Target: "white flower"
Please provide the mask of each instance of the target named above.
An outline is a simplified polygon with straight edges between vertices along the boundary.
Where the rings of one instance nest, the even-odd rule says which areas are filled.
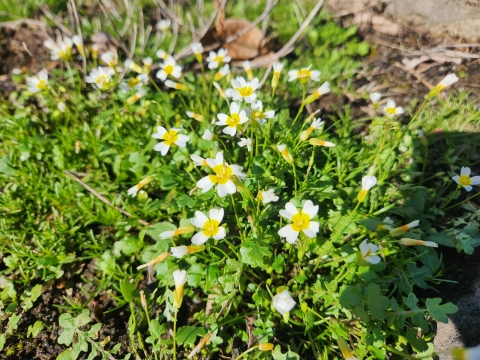
[[[79,35],[74,35],[72,38],[72,42],[76,45],[79,52],[82,56],[84,56],[84,52],[83,41],[82,37]]]
[[[375,245],[370,243],[367,243],[367,240],[364,240],[359,246],[361,253],[361,259],[372,264],[376,264],[380,262],[381,258],[377,255],[373,255],[377,250],[378,252],[378,246]]]
[[[62,112],[64,112],[66,110],[66,106],[65,103],[60,101],[57,105],[57,109]]]
[[[138,91],[127,99],[126,103],[129,105],[133,104],[143,97],[147,94],[147,91],[143,88],[139,88]]]
[[[247,108],[243,109],[245,110],[247,115],[252,119],[256,120],[260,125],[263,125],[267,119],[273,118],[275,116],[275,112],[274,110],[270,110],[265,112],[263,110],[263,105],[261,100],[259,100],[255,103],[253,100],[250,105],[251,106],[251,110]]]
[[[457,183],[459,188],[462,187],[468,192],[472,190],[472,185],[479,185],[480,183],[480,176],[478,176],[470,177],[471,171],[472,170],[468,167],[462,167],[461,169],[460,176],[456,175],[451,178]]]
[[[357,200],[360,202],[366,201],[365,200],[368,192],[371,188],[377,184],[377,180],[375,176],[364,176],[362,179],[362,188],[357,196]]]
[[[181,70],[182,70],[181,66],[176,64],[176,61],[172,58],[167,58],[161,66],[161,69],[156,73],[156,77],[163,81],[165,81],[169,75],[170,76],[179,79],[181,76]]]
[[[194,163],[195,166],[209,166],[205,159],[199,156],[194,154],[195,155],[191,155],[190,158]]]
[[[133,197],[134,197],[137,195],[138,191],[146,185],[150,183],[154,179],[150,176],[148,176],[143,179],[137,184],[129,189],[128,188],[127,194]]]
[[[209,52],[209,56],[207,57],[208,67],[209,69],[213,69],[218,68],[221,64],[225,63],[230,62],[231,58],[231,57],[226,55],[228,52],[228,50],[221,48],[220,48],[216,54],[213,50]]]
[[[224,208],[216,209],[209,209],[208,217],[203,213],[199,211],[195,211],[195,217],[191,219],[191,223],[202,230],[193,236],[191,240],[193,244],[198,245],[204,244],[207,240],[211,237],[216,240],[220,240],[226,237],[226,231],[224,227],[220,225],[224,215]]]
[[[117,55],[117,54],[111,51],[107,51],[100,56],[101,60],[111,68],[114,70],[118,60]]]
[[[70,57],[73,44],[73,42],[71,38],[67,37],[65,37],[60,44],[61,45],[57,45],[53,40],[49,41],[50,39],[45,42],[44,44],[50,46],[51,54],[51,59],[54,60],[60,60],[58,59],[66,60]]]
[[[194,119],[198,121],[203,122],[204,119],[202,115],[197,113],[195,113],[191,111],[186,111],[186,115],[190,118]]]
[[[246,103],[250,103],[256,99],[257,94],[256,96],[255,92],[259,86],[259,78],[254,78],[251,82],[247,82],[243,77],[237,77],[236,79],[232,79],[231,82],[233,88],[227,89],[225,92],[228,97],[232,97],[232,101],[245,101]]]
[[[318,222],[310,220],[318,213],[319,205],[314,206],[312,200],[307,200],[304,204],[302,209],[297,209],[291,202],[287,202],[285,206],[285,210],[280,210],[279,214],[285,218],[292,221],[292,224],[286,225],[277,232],[281,237],[285,237],[287,242],[291,244],[294,244],[301,230],[307,237],[312,238],[319,232],[320,226]]]
[[[329,92],[330,92],[331,88],[329,82],[324,82],[315,92],[308,96],[305,100],[305,104],[309,104],[311,103],[323,95]]]
[[[203,135],[202,134],[202,138],[208,141],[211,141],[213,139],[213,135],[211,131],[207,129],[206,129]]]
[[[173,275],[175,286],[173,303],[173,307],[178,308],[176,309],[180,308],[183,300],[183,294],[184,284],[186,283],[187,279],[187,274],[185,270],[177,270],[173,272]]]
[[[394,100],[390,99],[389,99],[386,104],[386,105],[382,107],[382,111],[386,114],[387,117],[391,118],[397,115],[403,114],[405,112],[404,111],[403,107],[396,107],[396,104]]]
[[[388,230],[388,231],[393,229],[393,226],[391,226],[395,223],[393,221],[390,217],[386,216],[382,222],[376,225],[377,230]]]
[[[292,164],[294,160],[293,159],[287,148],[285,144],[277,144],[277,148],[278,150],[281,154],[284,159],[290,164]]]
[[[219,71],[214,75],[214,81],[218,81],[227,76],[230,74],[230,69],[228,64],[225,64],[225,65],[221,67]]]
[[[229,165],[224,162],[223,153],[220,152],[216,154],[215,159],[208,158],[206,161],[209,167],[213,170],[214,174],[206,176],[198,181],[196,185],[202,190],[203,193],[208,191],[217,184],[217,193],[220,197],[224,197],[228,194],[234,194],[237,190],[232,178],[236,177],[240,178],[244,178],[246,175],[242,173],[243,167],[236,165]]]
[[[394,236],[399,236],[401,235],[410,229],[411,229],[418,226],[419,224],[419,220],[415,220],[410,223],[390,230],[390,235],[396,237]]]
[[[151,57],[147,57],[142,60],[142,61],[144,65],[145,69],[144,73],[147,74],[149,74],[151,67],[153,63],[153,59]]]
[[[310,78],[314,81],[319,81],[321,72],[317,70],[310,70],[310,69],[312,65],[309,65],[308,67],[297,70],[295,69],[288,72],[289,79],[288,80],[289,82],[297,79],[302,83],[306,83]]]
[[[98,88],[98,89],[105,90],[109,88],[109,84],[111,80],[111,78],[114,74],[114,70],[112,68],[106,67],[99,67],[94,69],[90,72],[90,73],[86,78],[86,83],[90,83]]]
[[[35,76],[31,77],[27,77],[26,80],[28,87],[28,91],[32,93],[36,93],[41,91],[46,90],[49,88],[48,79],[48,74],[47,70],[43,69]]]
[[[280,62],[275,62],[277,63],[273,63],[272,68],[273,66],[273,75],[271,84],[272,88],[276,88],[278,84],[280,76],[280,74],[284,66],[284,64]]]
[[[459,348],[453,349],[452,353],[455,359],[468,360],[479,360],[480,358],[480,345],[477,346],[468,348]]]
[[[448,75],[443,79],[441,80],[439,84],[438,84],[431,90],[427,96],[428,97],[430,98],[435,96],[448,86],[449,86],[455,83],[459,80],[457,76],[453,73]]]
[[[125,59],[124,66],[127,68],[140,74],[144,72],[142,67],[134,62],[132,59],[127,59],[126,61]]]
[[[173,256],[180,259],[181,258],[187,254],[188,254],[187,246],[180,246],[176,247],[172,247],[170,250],[172,255]]]
[[[189,91],[190,89],[185,85],[178,83],[175,82],[167,79],[164,83],[167,87],[172,88],[178,90]]]
[[[285,313],[289,312],[295,307],[296,303],[293,299],[288,291],[289,290],[285,290],[280,293],[274,296],[273,299],[273,305],[276,310],[282,315]]]
[[[377,103],[378,103],[382,96],[382,94],[378,92],[374,92],[370,94],[370,99],[374,104]]]
[[[434,247],[438,247],[438,244],[434,242],[430,241],[426,241],[408,238],[403,238],[400,240],[401,244],[402,244],[406,246],[421,246]]]
[[[273,68],[274,74],[276,74],[280,75],[281,72],[284,66],[284,63],[280,62],[275,62],[275,64],[274,62],[272,66]]]
[[[305,141],[308,138],[312,132],[313,131],[321,126],[322,126],[323,122],[320,118],[318,119],[314,119],[312,123],[309,128],[308,128],[300,134],[300,139],[301,141]]]
[[[138,90],[144,85],[148,82],[148,75],[146,74],[139,74],[138,76],[122,82],[119,86],[120,89],[124,92],[128,92],[133,89]]]
[[[230,116],[222,113],[217,114],[218,121],[214,124],[226,127],[221,131],[224,133],[232,136],[236,135],[237,127],[238,126],[248,121],[248,118],[244,110],[240,111],[240,107],[237,103],[233,102],[230,105]]]
[[[160,30],[165,33],[168,32],[171,25],[171,20],[169,19],[162,19],[164,20],[160,20],[156,25],[156,27],[159,31]]]
[[[241,138],[241,141],[237,143],[240,147],[244,147],[246,146],[248,151],[251,151],[252,147],[252,143],[253,143],[252,139],[248,138]]]
[[[202,54],[203,52],[203,47],[201,43],[200,42],[196,42],[191,44],[191,48],[192,52],[196,55],[197,54]]]
[[[270,189],[266,191],[264,190],[260,191],[258,195],[259,199],[262,201],[263,205],[266,205],[271,202],[276,202],[280,199],[279,198],[274,192],[274,189]]]
[[[336,146],[334,143],[315,138],[310,138],[309,141],[310,144],[314,146],[335,147]]]
[[[166,60],[170,58],[174,59],[173,58],[173,57],[165,51],[161,49],[160,49],[156,51],[156,56],[161,59]]]
[[[243,62],[242,65],[244,68],[247,74],[247,78],[250,80],[254,79],[253,78],[253,73],[251,67],[250,61],[247,60]]]
[[[183,129],[171,128],[168,132],[163,126],[157,126],[157,132],[151,136],[158,139],[165,140],[157,144],[154,148],[155,151],[160,151],[162,156],[166,155],[170,147],[174,144],[180,147],[185,147],[187,142],[190,138],[188,136],[177,133]]]
[[[159,236],[162,240],[181,235],[188,233],[190,233],[194,231],[194,227],[190,225],[188,225],[179,228],[175,230],[167,231],[162,232]]]

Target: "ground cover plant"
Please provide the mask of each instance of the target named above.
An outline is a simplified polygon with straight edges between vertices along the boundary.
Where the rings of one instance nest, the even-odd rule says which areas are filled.
[[[341,94],[350,87],[349,79],[358,63],[353,57],[368,54],[369,45],[357,40],[354,28],[346,29],[319,18],[318,24],[292,56],[275,60],[269,68],[252,69],[248,61],[232,68],[229,53],[222,48],[204,54],[202,44],[180,37],[190,55],[178,63],[172,56],[179,26],[172,18],[158,21],[157,34],[127,57],[85,45],[81,36],[52,39],[44,44],[59,65],[34,74],[16,71],[13,79],[24,87],[5,96],[1,102],[1,247],[0,308],[2,319],[0,346],[9,357],[22,352],[22,340],[48,334],[61,346],[56,359],[133,358],[164,359],[188,358],[311,359],[420,359],[433,357],[433,321],[446,322],[457,307],[426,291],[442,281],[444,270],[436,246],[450,246],[470,254],[478,243],[478,213],[467,204],[468,196],[480,182],[465,159],[475,159],[477,148],[450,146],[443,157],[424,134],[445,120],[455,129],[462,132],[466,116],[474,122],[479,111],[465,106],[463,96],[438,99],[444,89],[459,80],[451,73],[417,103],[398,105],[377,93],[363,94],[376,114],[373,118],[353,119],[348,106],[329,114],[315,107],[330,92]],[[52,286],[64,291],[58,318],[25,324],[28,330],[21,333],[22,321]],[[101,333],[105,317],[124,318],[125,336],[119,340]],[[271,18],[287,17],[293,10],[283,4]],[[283,29],[273,20],[274,28],[292,34],[296,29],[291,23]],[[101,296],[110,298],[107,309],[95,305]],[[93,34],[94,24],[85,20],[82,31]],[[230,10],[240,14],[246,5],[239,4]]]

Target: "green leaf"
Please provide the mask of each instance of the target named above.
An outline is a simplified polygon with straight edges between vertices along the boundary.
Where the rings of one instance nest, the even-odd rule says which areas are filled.
[[[0,334],[0,351],[3,350],[4,347],[6,342],[6,335],[4,334]]]
[[[363,217],[357,214],[352,217],[351,216],[343,215],[339,212],[331,212],[327,222],[331,230],[335,233],[341,232],[344,234],[353,233],[357,228],[356,222]]]
[[[428,347],[426,342],[422,338],[418,338],[417,335],[417,329],[412,328],[408,328],[407,327],[405,336],[409,343],[413,348],[416,351],[424,351],[428,350]]]
[[[440,232],[430,235],[425,238],[425,240],[434,242],[440,245],[442,245],[450,247],[455,247],[455,234],[451,231],[445,230]]]
[[[358,306],[362,304],[361,289],[358,284],[354,286],[350,285],[348,285],[342,292],[341,290],[340,299],[340,303],[344,308],[349,309],[353,308],[354,306]]]
[[[72,348],[68,348],[63,352],[58,355],[56,359],[57,360],[72,360]]]
[[[28,328],[27,335],[28,339],[30,336],[36,337],[45,327],[44,323],[42,321],[38,320],[33,324],[35,325],[30,325]]]
[[[458,312],[458,307],[451,302],[441,305],[440,304],[442,300],[441,298],[435,298],[431,299],[429,297],[426,301],[427,310],[432,317],[436,320],[443,323],[448,323],[448,318],[445,314],[452,314]]]
[[[102,271],[107,274],[112,275],[116,274],[116,264],[115,259],[112,254],[111,251],[107,250],[102,256],[100,260],[96,262],[98,263],[97,267]]]
[[[60,344],[64,344],[69,347],[71,343],[72,343],[76,328],[75,325],[75,320],[72,315],[68,313],[65,313],[60,315],[59,320],[59,324],[62,328],[63,326],[63,331],[58,338],[57,341]]]
[[[373,319],[384,320],[385,318],[385,314],[391,303],[388,297],[382,295],[380,286],[376,284],[371,284],[366,288],[367,292],[366,296],[367,304],[368,308]]]
[[[195,263],[190,266],[189,270],[187,270],[188,285],[191,287],[196,287],[200,285],[203,280],[205,276],[205,272],[201,264]]]
[[[271,252],[269,248],[261,245],[261,242],[248,240],[243,242],[240,250],[242,261],[243,262],[250,265],[255,268],[256,267],[266,268],[270,265],[267,263],[265,263],[264,257],[271,257]]]
[[[142,240],[141,240],[137,237],[129,237],[129,238],[118,241],[114,243],[114,248],[113,252],[116,257],[120,256],[120,253],[124,253],[126,255],[130,255],[138,252],[142,249],[144,244]]]
[[[414,293],[409,293],[408,297],[407,298],[403,297],[404,304],[408,306],[411,310],[417,310],[418,308],[418,306],[417,305],[419,300],[418,299]]]
[[[187,345],[194,346],[196,342],[197,337],[202,337],[207,334],[207,329],[203,327],[188,326],[184,326],[184,327],[179,328],[177,332],[177,341],[179,345]]]
[[[175,200],[177,204],[180,209],[186,207],[192,208],[195,204],[196,202],[195,198],[193,198],[185,194],[181,194],[176,197]]]
[[[34,286],[30,292],[30,295],[27,295],[28,297],[22,307],[24,311],[25,312],[32,308],[34,303],[42,293],[42,284],[38,284]]]
[[[130,303],[134,303],[135,301],[133,295],[135,289],[133,285],[128,277],[125,277],[120,283],[120,289],[122,294],[126,301]]]
[[[158,320],[157,319],[153,319],[150,323],[149,328],[150,335],[156,338],[160,338],[165,332],[166,328],[166,323],[160,324]]]
[[[272,265],[272,269],[276,271],[277,273],[281,273],[283,268],[284,260],[285,260],[283,256],[281,254],[277,256],[276,256],[274,261]]]
[[[10,165],[10,163],[7,157],[4,157],[0,158],[0,173],[1,173],[7,176],[11,176],[15,174],[15,169],[13,169]]]
[[[298,354],[291,351],[287,351],[287,353],[283,354],[281,351],[281,346],[279,345],[277,345],[272,353],[272,356],[274,360],[300,360],[300,358]]]

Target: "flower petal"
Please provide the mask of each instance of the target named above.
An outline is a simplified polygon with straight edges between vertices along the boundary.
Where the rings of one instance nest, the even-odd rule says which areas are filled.
[[[205,243],[208,239],[208,237],[202,232],[204,231],[200,231],[192,237],[191,242],[196,245],[200,245]]]
[[[196,211],[195,213],[195,217],[191,219],[190,220],[193,225],[199,228],[203,228],[203,227],[208,220],[209,220],[207,216],[203,213],[199,211]]]
[[[198,188],[202,189],[202,193],[204,193],[210,190],[215,184],[210,180],[209,176],[205,176],[205,177],[199,180],[196,185]]]
[[[286,225],[278,231],[278,235],[282,237],[286,238],[287,243],[294,244],[298,236],[299,232],[296,232],[291,225]]]
[[[303,232],[307,237],[312,238],[316,236],[320,229],[320,225],[319,223],[314,221],[310,221],[310,225],[309,228],[303,230]]]
[[[220,223],[222,221],[224,214],[224,209],[222,208],[218,209],[214,208],[209,210],[209,218],[212,219],[216,220]]]
[[[311,200],[307,200],[304,204],[303,208],[302,209],[302,213],[308,214],[310,217],[311,218],[312,218],[318,213],[319,207],[318,205],[313,205],[313,203]]]
[[[224,227],[220,226],[218,230],[218,233],[214,236],[212,237],[216,240],[220,240],[226,237],[226,231]]]

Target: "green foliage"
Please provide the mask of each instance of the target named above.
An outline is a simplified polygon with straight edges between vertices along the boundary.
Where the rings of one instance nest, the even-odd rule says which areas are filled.
[[[306,96],[319,88],[316,82],[287,81],[286,70],[305,68],[310,64],[332,83],[332,92],[339,94],[358,64],[358,57],[369,54],[369,45],[357,39],[355,26],[345,29],[319,16],[304,42],[299,43],[290,59],[284,59],[285,69],[277,87],[271,88],[269,78],[255,93],[265,110],[276,111],[263,125],[253,118],[239,125],[234,137],[224,132],[225,126],[213,125],[219,114],[230,116],[230,99],[226,102],[212,85],[217,70],[195,71],[193,55],[183,60],[186,69],[178,81],[186,90],[174,90],[158,82],[136,101],[118,89],[119,75],[114,74],[107,90],[84,85],[80,73],[52,69],[48,89],[32,95],[27,89],[12,93],[0,103],[0,160],[2,259],[5,267],[0,278],[0,312],[8,320],[5,334],[0,335],[0,349],[17,330],[21,314],[31,309],[42,293],[42,284],[73,272],[88,260],[95,260],[97,287],[91,295],[92,299],[104,289],[128,314],[128,358],[173,358],[182,351],[184,357],[196,351],[198,358],[219,352],[228,357],[241,350],[244,357],[280,359],[341,358],[341,352],[333,343],[341,338],[350,340],[355,357],[377,359],[431,356],[432,320],[445,322],[457,307],[438,298],[418,299],[417,288],[428,289],[443,275],[443,264],[436,250],[425,246],[403,246],[399,239],[426,240],[471,254],[479,243],[479,213],[466,206],[463,192],[451,179],[464,159],[461,152],[448,149],[443,157],[432,146],[433,161],[419,144],[412,128],[421,124],[434,127],[421,117],[433,113],[444,122],[456,117],[449,106],[421,105],[406,126],[396,118],[377,113],[361,135],[354,131],[355,122],[348,106],[335,113],[326,113],[321,124],[305,114]],[[97,340],[102,324],[92,324],[90,312],[81,303],[66,299],[68,306],[58,319],[62,330],[57,342],[68,347],[56,359],[108,357],[117,353],[120,343],[106,350],[109,339]],[[281,3],[272,13],[271,29],[289,38],[298,28],[291,4]],[[159,127],[178,130],[189,138],[184,147],[172,140],[165,155],[155,150],[171,141],[156,134]],[[226,12],[251,15],[261,5],[231,2]],[[137,63],[157,50],[152,36],[132,56]],[[358,197],[363,176],[376,176],[376,183],[365,198]],[[27,337],[36,336],[50,325],[38,321],[28,327]],[[202,156],[212,164],[220,152],[225,160],[215,166],[195,163],[190,155]],[[211,217],[212,209],[222,209],[223,216],[193,228],[205,216]],[[192,247],[192,231],[209,237],[203,245]],[[167,50],[174,37],[169,33],[160,36],[160,49]],[[96,32],[96,22],[84,18],[84,34]],[[276,342],[273,352],[260,352],[259,343]],[[233,85],[228,77],[217,79],[218,86],[225,90]],[[186,271],[186,284],[173,284],[181,269]],[[190,44],[181,25],[178,46]],[[107,31],[124,24],[116,18],[106,25]],[[244,137],[252,140],[252,148],[236,146]],[[211,190],[201,192],[202,182],[215,180]],[[252,112],[257,110],[247,100],[238,106]],[[219,184],[229,184],[229,196],[222,196]],[[201,115],[204,121],[191,120],[186,111]],[[80,70],[81,62],[69,58],[68,65]],[[268,203],[266,190],[273,191],[278,198]],[[136,8],[130,16],[134,24],[141,15]],[[254,75],[261,79],[266,69],[254,69]],[[211,142],[201,136],[208,130],[214,135]],[[457,112],[473,121],[458,103]],[[88,57],[88,72],[97,60]],[[65,104],[65,112],[56,108],[60,100]],[[277,300],[282,304],[290,302],[292,307],[285,311]],[[419,226],[404,226],[419,219]],[[446,169],[437,177],[437,166]],[[128,70],[125,78],[137,76]]]

